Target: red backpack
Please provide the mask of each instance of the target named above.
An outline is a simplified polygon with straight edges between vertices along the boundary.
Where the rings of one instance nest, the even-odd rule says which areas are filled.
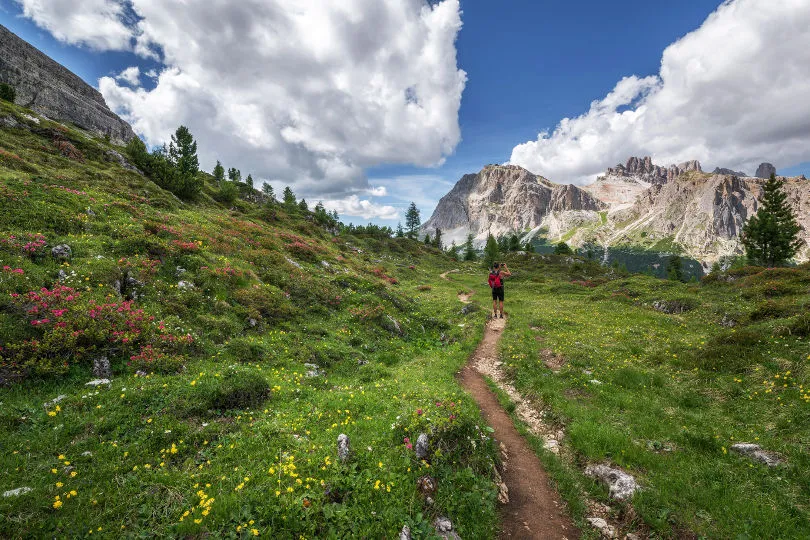
[[[490,272],[488,280],[489,286],[492,288],[499,288],[502,286],[502,282],[500,272]]]

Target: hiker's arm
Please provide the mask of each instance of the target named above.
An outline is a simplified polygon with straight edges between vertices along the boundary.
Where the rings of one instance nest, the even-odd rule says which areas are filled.
[[[511,277],[511,272],[508,268],[508,267],[504,265],[504,269],[501,273],[505,275],[505,277]]]

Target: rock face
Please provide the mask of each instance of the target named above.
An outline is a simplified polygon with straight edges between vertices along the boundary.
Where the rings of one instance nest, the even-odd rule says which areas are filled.
[[[755,174],[756,178],[768,179],[772,174],[775,175],[777,171],[775,167],[771,164],[766,162],[759,165]]]
[[[608,207],[578,186],[555,184],[520,167],[512,165],[489,165],[477,174],[470,174],[463,176],[450,192],[441,199],[433,215],[424,225],[421,231],[434,236],[436,228],[441,228],[446,243],[453,241],[462,243],[470,231],[478,244],[483,244],[490,233],[497,237],[515,231],[519,232],[536,228],[564,212],[594,212]]]
[[[99,92],[87,84],[79,77],[0,25],[0,81],[9,84],[15,88],[17,93],[16,103],[55,120],[72,123],[81,128],[101,136],[109,136],[114,143],[125,143],[136,136],[130,125],[121,119],[110,110]]]
[[[729,175],[734,176],[745,177],[749,176],[746,173],[725,168],[721,168],[717,167],[712,173],[713,174]]]
[[[701,164],[695,160],[684,162],[678,165],[672,165],[668,168],[661,167],[652,163],[652,158],[648,156],[643,158],[633,157],[629,158],[625,165],[618,165],[614,168],[609,168],[606,172],[606,176],[631,177],[637,178],[645,182],[652,184],[662,184],[672,180],[684,173],[693,171],[702,172]]]

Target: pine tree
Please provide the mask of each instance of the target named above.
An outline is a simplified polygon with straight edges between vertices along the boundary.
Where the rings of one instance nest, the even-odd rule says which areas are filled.
[[[429,234],[426,234],[424,241],[425,245],[431,245],[431,239]]]
[[[290,187],[286,186],[283,192],[283,203],[285,207],[289,210],[294,210],[297,206],[297,200],[295,195]]]
[[[467,237],[467,239],[464,245],[464,261],[473,261],[477,259],[477,256],[474,248],[473,241],[473,236],[471,232]]]
[[[414,202],[411,202],[409,207],[406,213],[406,227],[408,230],[408,237],[413,238],[416,230],[421,224],[420,212],[416,206]]]
[[[268,202],[272,203],[275,199],[273,187],[269,183],[265,183],[262,187],[262,191],[267,198],[268,198]]]
[[[246,183],[248,187],[252,190],[254,186],[254,182],[253,178],[251,174],[249,174],[246,180]]]
[[[452,241],[450,246],[448,250],[448,255],[449,253],[450,257],[456,260],[459,258],[459,248],[456,244],[455,241]]]
[[[304,213],[308,212],[308,205],[305,199],[303,198],[302,198],[298,205],[298,208],[300,212]]]
[[[433,242],[435,247],[439,249],[439,250],[443,250],[442,237],[442,232],[440,228],[437,228]]]
[[[240,171],[235,168],[230,168],[228,171],[228,177],[231,182],[235,182],[236,183],[241,182],[241,171]]]
[[[404,230],[400,221],[397,226],[396,233],[396,237],[399,238],[403,238],[405,234],[404,235]]]
[[[554,250],[554,254],[559,255],[571,255],[573,252],[568,244],[564,242],[560,242],[555,246]]]
[[[172,136],[169,148],[169,156],[171,161],[175,166],[179,173],[185,177],[194,177],[199,171],[199,163],[197,153],[197,144],[187,127],[181,125]]]
[[[804,243],[798,236],[802,228],[797,222],[795,214],[787,201],[787,196],[783,190],[783,183],[772,174],[770,178],[765,184],[763,194],[759,201],[760,207],[757,213],[749,219],[743,228],[742,235],[742,242],[745,248],[747,257],[751,263],[764,265],[770,267],[783,265],[795,255]]]
[[[221,185],[225,178],[225,170],[220,161],[218,161],[212,173],[217,186]]]
[[[16,99],[16,92],[15,88],[8,84],[4,83],[0,83],[0,100],[4,100],[9,102],[14,103]]]
[[[666,268],[668,279],[675,281],[684,281],[684,277],[681,257],[677,255],[672,255],[669,259]]]
[[[484,262],[487,267],[491,267],[498,259],[500,252],[500,250],[497,242],[492,234],[490,234],[487,240],[484,251]]]
[[[520,251],[520,242],[519,238],[517,234],[514,234],[510,237],[509,242],[509,251],[512,252]]]

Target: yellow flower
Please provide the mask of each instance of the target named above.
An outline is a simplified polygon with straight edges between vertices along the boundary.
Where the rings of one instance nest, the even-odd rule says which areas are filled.
[[[258,537],[259,535],[259,531],[257,529],[253,528],[251,531],[254,537]]]
[[[56,500],[52,505],[54,509],[59,509],[61,508],[63,504],[61,500]]]
[[[62,482],[58,482],[55,484],[57,488],[61,488],[64,484]]]

